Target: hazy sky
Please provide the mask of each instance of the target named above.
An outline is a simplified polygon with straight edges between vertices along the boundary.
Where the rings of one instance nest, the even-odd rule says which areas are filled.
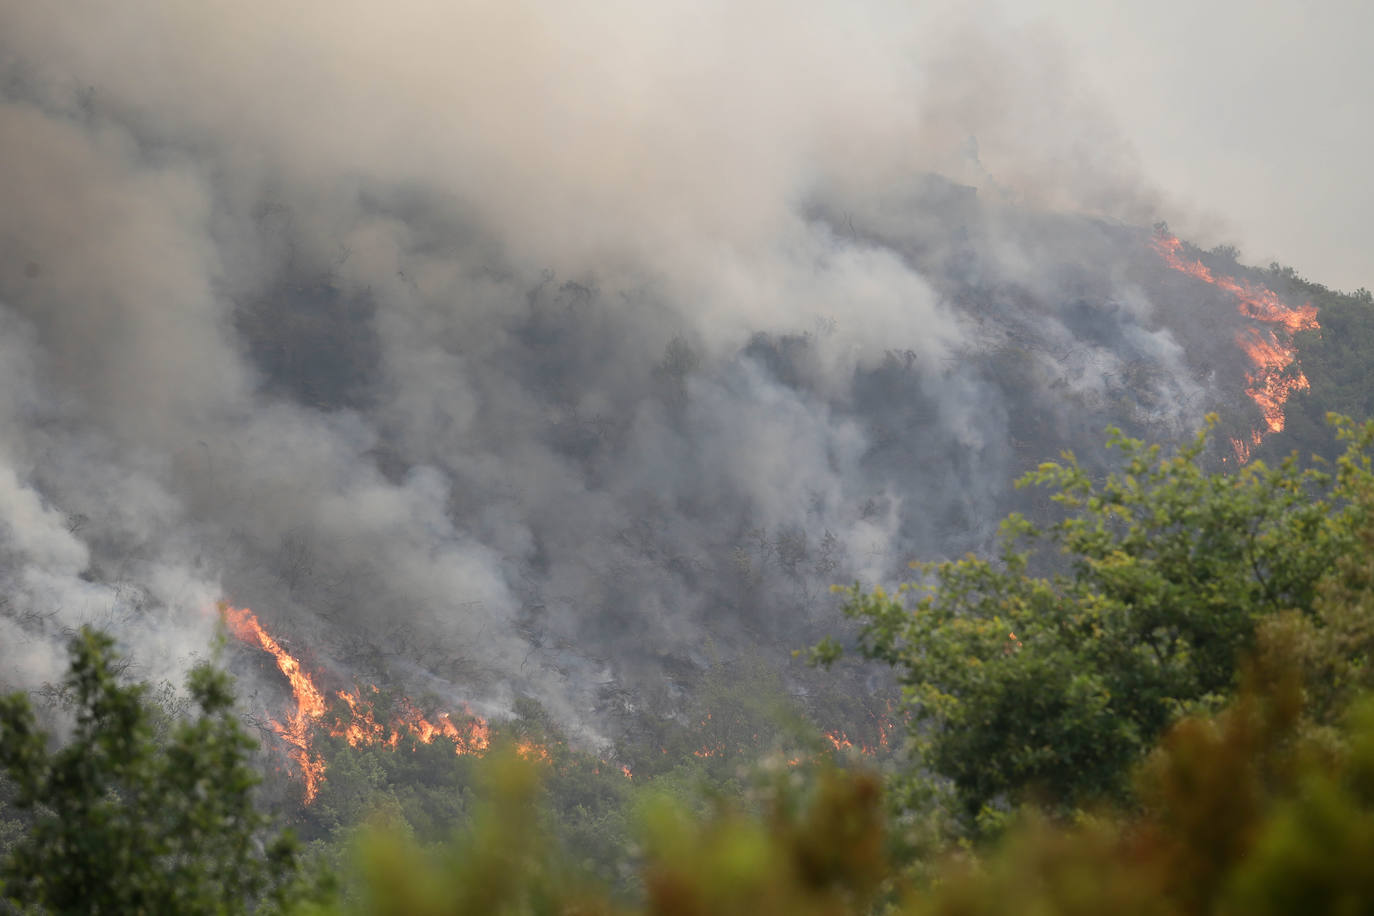
[[[1202,211],[1178,226],[1240,246],[1244,261],[1263,265],[1276,258],[1312,279],[1345,290],[1374,286],[1374,185],[1369,176],[1371,143],[1374,139],[1374,66],[1368,40],[1374,33],[1374,3],[1361,0],[1255,2],[1231,0],[1067,0],[1030,4],[1002,3],[1007,18],[1037,24],[1059,35],[1092,88],[1119,117],[1118,127],[1139,154],[1143,169],[1175,204],[1190,203]]]

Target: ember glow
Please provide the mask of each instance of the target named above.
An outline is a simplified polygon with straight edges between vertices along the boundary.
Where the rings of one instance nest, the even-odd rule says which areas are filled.
[[[1316,307],[1308,303],[1296,308],[1286,305],[1273,291],[1227,276],[1216,276],[1199,261],[1189,261],[1181,256],[1182,244],[1177,237],[1160,233],[1155,236],[1153,246],[1170,268],[1227,291],[1237,298],[1239,313],[1259,324],[1240,333],[1235,342],[1248,355],[1253,367],[1247,374],[1247,395],[1260,407],[1268,432],[1282,432],[1285,424],[1284,405],[1293,392],[1310,388],[1309,382],[1298,366],[1293,338],[1297,332],[1319,328]],[[1249,444],[1240,438],[1231,440],[1238,462],[1248,461],[1251,447],[1262,441],[1266,429],[1253,430]]]
[[[850,751],[856,751],[865,756],[875,756],[889,748],[889,734],[891,730],[891,722],[885,718],[880,718],[876,721],[879,738],[877,744],[857,743],[850,739],[845,731],[839,730],[827,732],[824,736],[837,752]]]
[[[456,754],[483,755],[490,747],[490,728],[488,722],[465,707],[461,718],[456,723],[449,712],[429,718],[407,698],[400,699],[398,712],[385,725],[377,720],[373,701],[367,694],[378,695],[376,686],[353,691],[339,690],[335,694],[342,703],[343,712],[328,725],[328,735],[344,738],[350,746],[383,745],[395,749],[407,733],[420,743],[429,744],[438,736],[453,740]],[[291,686],[295,707],[284,723],[269,718],[273,731],[289,745],[288,754],[300,767],[305,786],[304,801],[309,805],[317,795],[326,770],[323,757],[310,748],[312,733],[328,712],[324,695],[297,659],[284,649],[262,626],[251,610],[222,604],[219,611],[230,633],[244,643],[258,647],[272,655]],[[547,749],[530,744],[534,756],[548,760]],[[531,756],[521,746],[522,756]]]

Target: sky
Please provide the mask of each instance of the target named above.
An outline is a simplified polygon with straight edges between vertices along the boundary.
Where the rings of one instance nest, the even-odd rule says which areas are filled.
[[[1163,190],[1181,217],[1170,222],[1209,241],[1236,244],[1246,262],[1265,265],[1276,259],[1314,280],[1344,291],[1374,287],[1374,183],[1370,180],[1369,151],[1374,144],[1374,62],[1370,59],[1369,36],[1374,33],[1374,4],[1355,0],[1260,2],[1165,0],[1111,2],[1058,0],[1037,4],[1006,3],[995,14],[1028,27],[1041,27],[1057,35],[1084,75],[1084,81],[1117,116],[1122,133],[1138,153],[1143,171]]]

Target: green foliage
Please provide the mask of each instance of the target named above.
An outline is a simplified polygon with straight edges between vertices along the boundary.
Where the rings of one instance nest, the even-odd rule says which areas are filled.
[[[448,847],[437,851],[423,848],[393,827],[378,827],[365,834],[358,848],[361,884],[354,902],[321,908],[319,912],[417,916],[485,916],[493,914],[592,913],[612,912],[603,891],[584,884],[550,841],[538,807],[538,765],[520,759],[513,751],[489,756],[478,769],[485,781],[472,826]]]
[[[1023,800],[1035,800],[1060,813],[1128,792],[1128,772],[1170,723],[1184,713],[1218,708],[1234,689],[1235,659],[1251,645],[1259,620],[1284,611],[1313,615],[1322,577],[1355,547],[1361,488],[1368,488],[1370,428],[1341,427],[1351,446],[1336,475],[1300,469],[1292,458],[1271,469],[1259,461],[1230,476],[1203,470],[1209,428],[1172,457],[1112,429],[1109,444],[1120,451],[1119,469],[1097,481],[1068,453],[1062,463],[1046,463],[1019,482],[1051,487],[1063,517],[1041,528],[1016,514],[1004,521],[1001,556],[917,565],[924,579],[897,592],[849,590],[845,613],[861,622],[859,649],[866,658],[883,660],[897,669],[911,713],[911,732],[923,766],[950,781],[966,824],[991,822]],[[832,640],[815,649],[816,661],[832,662],[840,649]]]
[[[683,716],[649,722],[609,760],[573,747],[539,706],[528,699],[517,704],[515,719],[492,723],[493,749],[523,747],[541,776],[539,794],[541,827],[554,847],[565,850],[577,871],[607,884],[624,897],[644,892],[636,855],[635,823],[650,799],[671,798],[681,809],[703,817],[723,803],[739,803],[754,790],[760,770],[790,762],[794,773],[836,756],[843,758],[807,719],[778,674],[759,664],[733,663],[714,666],[695,687]],[[344,870],[362,825],[381,820],[413,847],[437,854],[452,837],[472,829],[481,798],[482,758],[454,753],[454,744],[440,736],[428,745],[404,738],[396,749],[384,744],[355,747],[318,729],[311,745],[326,761],[326,775],[315,802],[293,814],[310,853]],[[847,731],[854,741],[877,744],[871,715],[852,697],[828,700],[829,722],[856,724]],[[376,701],[383,711],[389,696],[382,690]],[[633,778],[627,777],[621,764],[632,767]]]
[[[1290,302],[1308,301],[1317,307],[1320,328],[1299,333],[1296,340],[1301,367],[1311,386],[1309,390],[1297,392],[1288,412],[1291,419],[1298,421],[1300,428],[1292,430],[1300,441],[1316,440],[1320,431],[1301,429],[1303,417],[1319,418],[1332,411],[1361,420],[1374,417],[1374,366],[1368,356],[1374,349],[1374,300],[1367,289],[1345,295],[1281,270],[1271,272],[1271,280]]]
[[[674,916],[714,916],[718,914],[836,914],[867,911],[884,889],[888,875],[881,784],[875,776],[828,770],[806,789],[793,774],[779,774],[761,797],[762,816],[724,801],[710,817],[701,818],[666,796],[657,797],[644,808],[643,899],[636,904],[620,902],[571,864],[568,852],[550,840],[537,805],[540,767],[510,755],[488,757],[479,767],[485,779],[484,800],[471,827],[443,851],[424,850],[390,828],[371,831],[358,848],[361,884],[355,903],[323,908],[315,912],[458,916],[496,914],[605,914],[638,912]]]
[[[71,739],[54,752],[38,727],[28,698],[18,693],[0,699],[0,765],[14,785],[14,806],[32,816],[28,831],[14,842],[3,864],[3,898],[18,906],[56,912],[233,913],[280,907],[298,892],[296,846],[288,834],[265,839],[266,818],[254,807],[253,790],[259,780],[248,759],[254,746],[233,715],[233,697],[228,676],[204,664],[191,673],[187,688],[200,713],[171,726],[165,740],[158,741],[155,714],[145,686],[120,681],[110,637],[85,629],[72,640],[70,669],[65,682],[76,714]]]
[[[819,914],[865,912],[882,891],[887,874],[884,814],[880,780],[872,774],[823,769],[808,792],[799,791],[783,777],[774,783],[763,817],[754,816],[727,806],[705,821],[694,820],[672,805],[652,807],[647,818],[646,912],[679,916],[712,916],[716,914]]]
[[[1348,748],[1336,766],[1309,765],[1300,772],[1289,795],[1278,802],[1254,831],[1254,838],[1227,877],[1228,912],[1252,914],[1368,912],[1374,904],[1374,873],[1367,867],[1374,853],[1374,700],[1364,699],[1352,710]]]
[[[902,877],[910,864],[890,857],[881,783],[875,774],[822,769],[810,777],[783,771],[759,787],[753,805],[722,803],[705,818],[664,796],[647,805],[643,822],[643,895],[619,901],[575,871],[541,828],[535,767],[514,757],[484,761],[481,767],[492,785],[471,830],[441,854],[431,854],[383,829],[361,844],[363,891],[353,912],[440,914],[638,913],[662,916],[889,913],[904,916],[1001,916],[1120,913],[1129,916],[1179,916],[1369,912],[1374,898],[1367,862],[1374,849],[1374,697],[1365,696],[1343,711],[1332,736],[1307,733],[1303,653],[1295,650],[1286,625],[1264,626],[1242,671],[1238,695],[1217,714],[1186,717],[1169,729],[1137,772],[1137,805],[1128,812],[1083,814],[1073,826],[1030,813],[1014,815],[999,840],[974,852],[960,847],[932,866],[932,880],[916,885]]]
[[[473,778],[473,757],[456,754],[452,740],[441,737],[426,745],[407,735],[398,748],[382,745],[351,747],[344,739],[316,732],[311,744],[327,761],[326,777],[314,802],[299,814],[302,837],[308,841],[349,839],[355,827],[379,811],[385,811],[405,822],[420,842],[432,843],[444,840],[466,821],[472,797],[468,788]]]
[[[1001,842],[981,859],[950,862],[936,887],[907,899],[903,914],[993,916],[1000,914],[1226,914],[1361,913],[1374,908],[1374,887],[1366,864],[1374,848],[1374,698],[1361,699],[1342,716],[1334,746],[1304,733],[1304,692],[1297,658],[1282,626],[1263,633],[1235,701],[1214,717],[1188,717],[1172,727],[1138,773],[1138,812],[1129,816],[1098,816],[1070,829],[1032,817],[1010,828]]]
[[[326,760],[326,775],[315,801],[294,815],[311,854],[343,868],[358,837],[368,824],[380,821],[419,850],[438,851],[457,834],[470,830],[483,800],[483,757],[455,753],[455,742],[440,735],[427,745],[407,735],[395,748],[385,743],[355,747],[318,729],[311,744]],[[628,819],[635,785],[617,765],[570,747],[538,704],[520,700],[515,719],[493,724],[492,750],[498,757],[522,747],[542,776],[540,792],[542,827],[555,845],[575,851],[578,867],[618,886],[634,878],[626,850],[631,841]]]
[[[738,783],[741,767],[749,767],[768,754],[778,752],[796,753],[819,750],[821,739],[788,692],[777,671],[753,658],[715,666],[694,687],[682,721],[666,720],[646,723],[633,749],[641,762],[635,773],[655,776],[680,767],[684,761],[696,761],[703,775],[719,786]]]

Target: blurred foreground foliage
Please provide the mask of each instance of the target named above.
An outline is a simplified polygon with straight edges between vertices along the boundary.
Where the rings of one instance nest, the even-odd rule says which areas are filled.
[[[249,757],[254,747],[233,713],[234,696],[227,675],[205,664],[193,669],[186,687],[197,711],[177,722],[168,722],[144,685],[124,683],[110,637],[85,629],[72,639],[70,669],[63,686],[75,719],[72,735],[60,749],[51,751],[48,736],[38,729],[29,699],[21,693],[0,698],[0,766],[8,778],[7,801],[22,828],[11,838],[0,866],[0,901],[19,912],[216,914],[278,909],[309,894],[299,880],[297,846],[290,833],[272,833],[252,794],[260,779]]]

